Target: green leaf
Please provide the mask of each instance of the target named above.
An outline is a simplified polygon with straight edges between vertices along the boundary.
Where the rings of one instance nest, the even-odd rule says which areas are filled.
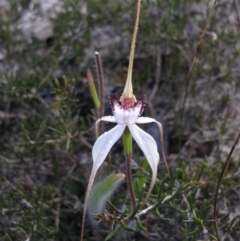
[[[97,184],[92,190],[91,195],[89,199],[88,210],[89,217],[92,224],[93,225],[97,226],[98,222],[94,220],[92,214],[95,213],[102,213],[105,207],[106,201],[108,199],[109,199],[125,176],[124,174],[114,174],[107,177]]]
[[[98,110],[100,109],[100,103],[98,95],[96,89],[92,76],[92,75],[89,69],[87,71],[87,77],[89,85],[89,87],[93,100],[95,105]]]

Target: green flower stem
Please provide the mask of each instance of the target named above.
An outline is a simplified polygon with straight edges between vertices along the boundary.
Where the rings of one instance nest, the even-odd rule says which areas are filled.
[[[136,203],[135,196],[133,188],[132,175],[131,170],[131,166],[132,148],[132,136],[127,128],[124,132],[123,137],[124,150],[126,158],[127,178],[127,183],[130,194],[131,199],[132,203],[132,205],[133,211],[136,207]]]

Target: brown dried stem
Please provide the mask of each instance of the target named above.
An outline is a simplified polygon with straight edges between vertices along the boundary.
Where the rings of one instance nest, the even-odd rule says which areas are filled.
[[[208,16],[202,33],[199,41],[197,47],[195,54],[192,61],[187,79],[186,91],[185,92],[183,104],[182,110],[180,118],[180,132],[179,143],[179,147],[180,147],[182,139],[184,124],[184,114],[186,101],[188,94],[188,90],[190,85],[191,77],[196,61],[197,57],[199,53],[204,40],[205,34],[206,36],[207,28],[208,26],[214,10],[216,6],[216,5],[219,0],[215,0]]]
[[[236,146],[239,141],[240,137],[240,132],[239,132],[232,146],[230,151],[222,168],[222,170],[217,183],[217,186],[215,194],[214,203],[214,207],[213,216],[216,221],[217,211],[217,202],[218,194],[220,187],[221,182],[223,178],[225,172],[228,165],[233,152]],[[220,241],[220,239],[219,235],[217,222],[215,222],[215,229],[217,237],[218,240]]]

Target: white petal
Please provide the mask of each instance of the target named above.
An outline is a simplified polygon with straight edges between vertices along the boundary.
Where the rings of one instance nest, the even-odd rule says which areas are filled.
[[[100,121],[103,121],[116,123],[115,117],[113,116],[104,116],[100,118],[96,121],[95,126],[96,137],[97,136],[99,136],[98,130],[99,132],[99,126],[98,126]]]
[[[105,116],[101,117],[98,121],[103,121],[116,123],[116,120],[114,116]]]
[[[159,154],[157,149],[157,145],[154,139],[147,133],[141,129],[136,125],[128,125],[128,127],[134,139],[141,149],[145,155],[151,167],[153,172],[155,172],[157,171],[157,167],[159,160]]]
[[[138,124],[142,124],[154,122],[158,122],[154,119],[149,117],[139,117],[136,122]]]
[[[159,130],[161,145],[161,149],[163,158],[168,174],[169,178],[170,177],[170,173],[167,161],[164,150],[163,143],[164,143],[163,138],[163,128],[161,123],[152,118],[146,117],[139,117],[136,123],[141,124],[155,122],[157,125]]]
[[[134,139],[143,152],[148,161],[150,166],[152,170],[152,179],[150,187],[148,191],[147,196],[145,200],[147,200],[152,190],[154,184],[156,180],[157,174],[157,167],[159,160],[159,154],[157,149],[157,145],[154,139],[148,134],[141,129],[136,125],[128,125],[128,127]]]
[[[98,138],[97,139],[94,145],[92,150],[93,162],[93,166],[88,185],[84,204],[83,215],[82,219],[81,238],[79,239],[83,240],[84,226],[87,208],[89,199],[94,181],[98,168],[100,167],[107,155],[114,143],[119,139],[123,132],[126,126],[127,125],[118,125],[113,128],[110,131],[106,132]],[[111,116],[106,116],[101,118],[96,122],[96,126],[98,122],[103,121],[115,122],[115,117]]]
[[[108,154],[111,148],[121,136],[122,135],[124,130],[126,127],[126,125],[118,125],[116,126],[107,132],[106,132],[103,134],[98,138],[97,139],[94,145],[92,150],[93,162],[94,162],[93,167],[94,172],[96,172],[103,162]]]

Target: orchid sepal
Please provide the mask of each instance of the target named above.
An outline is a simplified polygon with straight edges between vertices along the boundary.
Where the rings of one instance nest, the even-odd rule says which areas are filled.
[[[170,179],[170,173],[168,165],[165,154],[163,143],[164,143],[163,140],[163,128],[161,123],[157,121],[153,118],[147,117],[139,117],[136,123],[139,124],[144,124],[151,123],[153,122],[157,124],[159,130],[161,145],[161,149],[162,155],[164,162],[165,165],[167,170],[168,176]]]
[[[146,203],[151,193],[155,183],[157,176],[157,167],[160,159],[158,151],[156,142],[155,141],[151,136],[136,125],[129,125],[128,127],[134,139],[140,148],[143,152],[151,168],[152,172],[152,176],[151,183],[146,196],[142,204],[143,205]]]
[[[105,159],[109,152],[112,147],[116,142],[122,135],[126,126],[124,125],[116,125],[116,126],[107,132],[103,133],[100,137],[98,137],[94,145],[92,150],[93,164],[93,169],[98,170],[101,165]]]

